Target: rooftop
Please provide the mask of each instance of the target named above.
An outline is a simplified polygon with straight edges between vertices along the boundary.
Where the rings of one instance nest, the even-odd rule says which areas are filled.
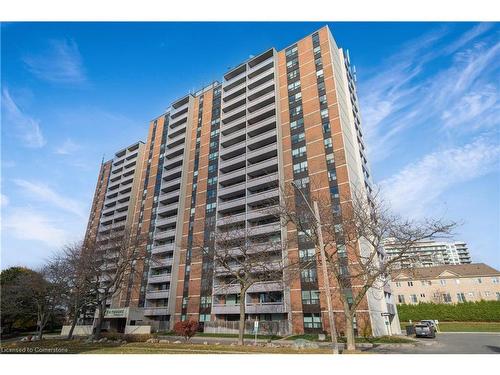
[[[500,275],[499,271],[483,263],[471,263],[473,264],[451,265],[445,265],[429,267],[415,268],[398,270],[393,273],[393,279],[401,278],[424,279],[433,279],[441,277],[451,277],[447,274],[452,274],[461,277],[486,276],[495,276]]]

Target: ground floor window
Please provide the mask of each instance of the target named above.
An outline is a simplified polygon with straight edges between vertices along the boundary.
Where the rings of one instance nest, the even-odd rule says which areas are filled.
[[[205,322],[210,321],[210,314],[200,314],[200,316],[199,321],[201,322]]]
[[[304,319],[304,328],[309,328],[320,329],[322,328],[321,319],[321,315],[319,314],[304,314],[303,321]]]

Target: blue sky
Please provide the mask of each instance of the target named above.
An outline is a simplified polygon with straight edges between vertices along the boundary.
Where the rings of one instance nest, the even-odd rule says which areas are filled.
[[[171,101],[222,76],[227,69],[272,46],[281,49],[321,27],[324,23],[10,23],[1,25],[2,158],[1,167],[2,268],[17,264],[36,267],[63,243],[80,239],[84,232],[101,159],[110,157],[118,149],[146,137],[148,121],[163,112]],[[500,27],[496,24],[455,23],[351,23],[328,23],[340,47],[349,49],[352,63],[356,65],[361,110],[374,180],[395,210],[413,218],[432,216],[461,221],[454,238],[468,242],[473,259],[500,268],[500,143],[499,120]]]

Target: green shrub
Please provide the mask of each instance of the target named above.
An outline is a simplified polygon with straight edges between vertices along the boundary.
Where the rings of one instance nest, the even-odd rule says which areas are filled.
[[[402,304],[397,306],[400,321],[416,321],[428,319],[436,319],[440,321],[459,321],[464,322],[471,321],[494,322],[500,322],[500,301],[480,301],[476,302],[469,302],[454,304],[421,303],[413,305]]]
[[[145,342],[149,339],[153,338],[154,337],[150,334],[127,334],[123,336],[123,339],[127,341],[128,342]]]

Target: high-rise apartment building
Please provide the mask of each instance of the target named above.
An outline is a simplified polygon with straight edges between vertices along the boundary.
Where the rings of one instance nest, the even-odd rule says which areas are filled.
[[[427,241],[422,241],[417,243],[408,251],[398,264],[400,268],[417,267],[429,267],[443,265],[451,265],[468,264],[472,263],[466,242]],[[393,258],[400,255],[401,251],[388,240],[384,247],[389,258]]]
[[[225,74],[221,83],[216,82],[171,104],[166,112],[151,122],[147,142],[139,145],[144,157],[137,156],[137,197],[129,202],[126,220],[137,233],[147,236],[146,260],[136,265],[140,276],[130,282],[135,286],[112,307],[141,309],[143,316],[139,320],[163,331],[179,320],[193,319],[208,327],[214,322],[239,320],[239,303],[246,303],[247,318],[277,322],[291,333],[329,331],[322,273],[314,268],[287,282],[283,277],[255,284],[241,297],[239,287],[221,288],[227,275],[215,265],[213,255],[220,245],[215,242],[215,233],[238,229],[255,251],[262,251],[266,243],[287,243],[282,252],[268,252],[269,264],[285,258],[310,262],[315,253],[314,246],[292,227],[282,227],[269,210],[283,199],[282,188],[293,182],[313,195],[326,193],[332,212],[340,212],[349,202],[355,190],[367,195],[371,192],[370,176],[362,133],[354,76],[347,53],[338,47],[328,28],[324,27],[281,51],[271,48],[240,64]],[[357,329],[371,328],[374,335],[400,332],[391,290],[387,287],[382,291],[369,291],[356,314]],[[121,190],[123,186],[113,183],[116,158],[102,166],[88,230],[90,234],[97,216],[103,226],[116,224],[120,207],[126,207],[126,202],[114,196],[110,188]],[[341,305],[333,305],[340,332],[344,323]],[[102,190],[107,181],[107,195],[102,203]],[[131,146],[118,158],[129,155]],[[356,251],[366,251],[360,244]]]

